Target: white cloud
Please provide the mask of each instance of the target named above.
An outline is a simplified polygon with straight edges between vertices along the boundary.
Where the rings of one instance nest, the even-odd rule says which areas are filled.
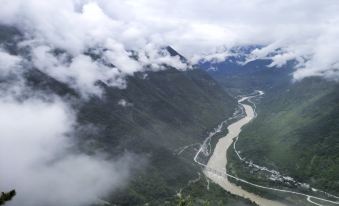
[[[124,99],[120,99],[118,102],[118,106],[119,105],[123,107],[126,107],[133,106],[133,104],[129,102]]]
[[[273,62],[270,66],[282,66],[286,61],[296,58],[299,62],[294,74],[295,80],[314,75],[339,80],[339,2],[335,0],[250,0],[174,0],[170,1],[146,0],[2,0],[0,10],[0,23],[17,26],[25,32],[26,41],[19,45],[31,47],[32,64],[41,71],[79,91],[85,97],[103,94],[95,82],[102,81],[108,85],[122,88],[126,86],[125,77],[139,71],[165,69],[164,64],[183,70],[190,67],[180,61],[179,57],[172,57],[161,48],[168,45],[172,46],[185,56],[195,62],[200,58],[207,60],[220,61],[233,54],[227,51],[218,49],[251,44],[266,46],[253,52],[248,61],[259,58],[272,58]],[[0,188],[18,189],[18,196],[9,204],[16,205],[47,205],[55,202],[59,205],[79,205],[93,201],[99,196],[116,187],[125,179],[128,172],[130,158],[126,156],[112,164],[102,158],[65,152],[72,145],[68,137],[72,132],[75,121],[72,113],[66,105],[57,99],[48,103],[38,100],[27,100],[20,103],[7,96],[20,96],[25,82],[20,82],[9,90],[1,87],[0,110],[0,129],[1,133],[0,156],[0,170]],[[11,55],[0,49],[0,76],[7,75],[21,67],[22,57]],[[102,57],[96,60],[83,53],[91,49],[99,53]],[[65,50],[67,54],[54,55],[55,48]],[[120,105],[128,105],[128,102],[120,101]],[[138,53],[133,57],[132,50]],[[116,67],[108,66],[108,62]]]
[[[185,70],[192,67],[187,64],[181,61],[179,56],[171,56],[169,52],[164,48],[160,48],[160,47],[151,43],[146,45],[145,46],[138,54],[138,60],[144,67],[148,67],[149,69],[154,71],[158,70],[162,70],[166,69],[165,65],[168,66],[175,68],[179,70]]]
[[[92,156],[74,152],[74,150],[70,136],[76,123],[73,113],[65,104],[57,100],[47,103],[37,99],[33,99],[22,102],[18,102],[14,100],[1,98],[0,101],[0,128],[1,132],[0,157],[0,178],[1,176],[0,189],[4,191],[15,188],[18,195],[8,204],[14,206],[20,205],[33,206],[59,205],[72,206],[86,205],[95,202],[115,189],[123,185],[129,176],[129,168],[133,163],[133,157],[127,154],[116,160],[106,160],[98,155]]]
[[[40,70],[46,73],[52,77],[62,82],[69,84],[73,88],[80,91],[83,97],[87,97],[90,95],[101,95],[102,92],[100,87],[95,83],[100,80],[110,86],[114,86],[124,88],[126,83],[124,79],[125,73],[120,72],[117,68],[108,67],[104,65],[92,60],[89,56],[81,54],[78,55],[69,61],[66,54],[57,57],[51,53],[53,53],[50,47],[44,46],[40,46],[33,49],[33,64]]]
[[[210,62],[214,63],[221,62],[225,61],[229,57],[237,55],[237,54],[234,53],[223,47],[224,48],[218,49],[221,51],[215,50],[217,51],[207,54],[198,54],[194,55],[191,59],[191,62],[197,64],[195,63],[202,62]]]
[[[19,67],[22,60],[20,57],[13,55],[10,54],[5,51],[0,49],[0,76],[6,76],[12,73],[16,73]]]
[[[187,57],[191,58],[215,52],[217,47],[224,46],[228,48],[235,46],[253,44],[269,45],[266,49],[269,54],[276,45],[282,48],[289,53],[274,58],[275,64],[280,65],[293,54],[297,58],[310,60],[300,69],[307,68],[309,72],[296,73],[295,78],[309,75],[327,73],[317,71],[330,69],[333,75],[337,74],[336,69],[331,69],[337,60],[337,40],[339,23],[338,18],[339,1],[333,0],[294,0],[290,1],[280,0],[275,1],[263,0],[213,0],[209,1],[195,0],[175,0],[170,2],[153,0],[126,1],[116,0],[52,0],[47,2],[40,0],[4,0],[0,9],[0,22],[19,25],[30,31],[40,42],[53,48],[58,47],[66,50],[75,56],[80,54],[88,48],[99,46],[107,46],[113,42],[114,45],[108,55],[110,60],[115,62],[121,71],[130,74],[143,69],[126,55],[126,50],[134,50],[142,52],[145,47],[150,44],[154,45],[158,48],[167,45],[171,45]],[[327,61],[319,60],[333,51],[332,58],[326,57]],[[153,64],[158,64],[158,58]],[[218,60],[224,57],[219,55]]]
[[[106,60],[107,61],[111,63],[118,68],[121,72],[125,74],[132,75],[134,73],[143,69],[141,64],[137,61],[131,58],[130,59],[131,53],[127,52],[123,45],[110,39],[106,41],[105,48],[110,49],[106,51],[105,51],[103,55],[103,56]]]
[[[132,75],[138,71],[143,71],[145,66],[154,66],[147,68],[156,70],[163,69],[162,64],[168,64],[182,70],[186,68],[186,64],[182,64],[177,58],[169,55],[160,55],[155,51],[146,51],[147,36],[151,34],[146,27],[140,22],[125,22],[124,19],[120,19],[121,16],[127,17],[126,13],[116,12],[120,15],[118,19],[108,11],[106,4],[112,5],[112,3],[96,1],[60,0],[53,0],[46,2],[39,0],[19,0],[11,1],[5,0],[3,4],[10,8],[10,12],[4,11],[0,7],[0,22],[15,25],[27,32],[29,40],[21,44],[32,48],[34,58],[33,65],[42,71],[80,91],[84,97],[92,95],[101,95],[102,91],[95,83],[100,80],[110,86],[125,87],[126,83],[124,79],[126,75]],[[98,47],[102,49],[101,57],[106,61],[116,67],[114,68],[108,67],[100,61],[94,61],[82,54],[90,49],[97,49]],[[63,59],[55,57],[52,52],[55,48],[64,50],[73,57],[70,64]],[[134,50],[143,56],[143,62],[138,62],[131,57],[130,50]],[[159,46],[151,48],[155,50],[160,49],[161,44],[151,44]],[[120,7],[114,7],[115,11]],[[121,6],[127,10],[127,7]]]

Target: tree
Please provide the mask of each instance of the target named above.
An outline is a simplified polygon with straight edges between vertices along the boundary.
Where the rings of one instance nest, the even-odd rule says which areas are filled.
[[[11,190],[11,191],[6,193],[4,192],[1,193],[0,200],[0,205],[4,205],[7,201],[9,201],[16,195],[16,191],[15,190]]]

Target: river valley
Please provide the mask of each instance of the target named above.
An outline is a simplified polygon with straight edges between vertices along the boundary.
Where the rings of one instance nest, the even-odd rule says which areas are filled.
[[[243,126],[249,123],[252,119],[256,117],[255,104],[252,106],[244,102],[247,100],[251,103],[250,99],[256,96],[260,96],[265,93],[258,91],[258,95],[252,96],[243,97],[238,100],[239,105],[243,108],[243,112],[244,116],[228,126],[227,128],[228,132],[227,135],[219,139],[206,165],[198,161],[198,156],[201,152],[204,153],[204,149],[206,150],[207,141],[204,142],[194,159],[196,163],[204,166],[204,175],[224,189],[232,194],[240,196],[248,199],[252,201],[261,206],[287,206],[287,204],[280,202],[268,199],[247,191],[241,187],[234,184],[229,181],[229,177],[235,180],[257,188],[296,195],[304,197],[308,202],[314,205],[320,205],[324,206],[328,204],[322,204],[316,203],[319,201],[333,205],[338,205],[339,203],[335,201],[314,196],[298,192],[293,191],[274,188],[263,186],[253,183],[231,175],[226,172],[227,158],[227,150],[232,146],[234,141],[239,135]],[[221,131],[220,127],[217,131]]]

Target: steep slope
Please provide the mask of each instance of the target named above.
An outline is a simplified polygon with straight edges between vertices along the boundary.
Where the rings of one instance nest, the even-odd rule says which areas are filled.
[[[106,124],[110,122],[115,125],[112,132],[118,138],[124,139],[123,134],[124,136],[127,130],[130,136],[142,136],[147,137],[155,144],[163,145],[171,149],[184,145],[192,141],[191,137],[195,138],[202,135],[202,132],[214,126],[220,121],[231,114],[235,105],[234,101],[226,94],[220,88],[207,74],[198,70],[184,72],[180,72],[174,69],[153,73],[148,73],[146,79],[142,74],[128,78],[128,85],[127,89],[123,90],[112,88],[106,88],[105,102],[100,99],[93,99],[81,108],[79,119],[84,122],[89,121],[93,121],[97,124]],[[117,104],[121,101],[126,102],[126,105]]]
[[[207,133],[215,127],[219,122],[232,115],[235,107],[235,101],[218,86],[218,84],[204,72],[197,70],[182,72],[172,69],[154,73],[148,73],[146,79],[144,74],[137,74],[133,77],[129,77],[127,89],[122,90],[114,88],[105,87],[105,98],[94,98],[85,103],[81,101],[78,116],[79,122],[83,125],[92,125],[99,128],[94,136],[82,133],[79,143],[85,151],[104,150],[113,156],[117,156],[127,151],[146,159],[146,164],[143,169],[134,172],[130,185],[120,191],[113,193],[111,197],[106,197],[109,202],[119,205],[142,205],[146,203],[150,205],[177,205],[176,193],[184,188],[183,195],[188,195],[197,206],[208,200],[212,204],[219,202],[224,205],[230,204],[251,205],[249,202],[228,194],[215,185],[210,184],[210,192],[206,192],[206,180],[202,178],[194,184],[186,186],[191,180],[196,179],[200,170],[192,161],[194,150],[189,151],[188,155],[180,157],[174,154],[175,150],[183,146],[202,142]],[[68,88],[56,89],[56,84],[42,81],[44,88],[48,85],[55,91],[64,91]],[[72,92],[66,92],[67,96]]]
[[[221,121],[232,115],[236,103],[204,72],[197,70],[182,72],[172,69],[154,73],[148,73],[146,80],[142,73],[129,78],[127,89],[123,90],[112,88],[106,88],[105,100],[93,99],[82,106],[79,115],[79,121],[85,124],[93,124],[101,129],[99,134],[95,138],[100,147],[115,155],[127,150],[142,156],[147,155],[148,166],[132,182],[127,190],[123,190],[110,199],[113,203],[123,205],[136,205],[148,202],[151,205],[163,204],[163,201],[174,201],[176,192],[180,191],[190,180],[197,178],[197,173],[200,169],[192,162],[193,154],[187,157],[179,157],[174,154],[174,150],[180,147],[203,141],[204,136]],[[219,191],[225,197],[216,197],[213,193],[208,195],[206,200],[215,199],[225,202],[237,199]],[[204,199],[204,179],[201,179],[196,187],[200,188],[197,197]],[[189,189],[186,194],[192,195],[190,191],[198,189]],[[117,104],[122,101],[126,101],[126,105]],[[218,191],[219,187],[213,189]]]
[[[216,126],[223,120],[231,116],[237,103],[205,72],[197,69],[182,72],[169,67],[165,70],[157,72],[137,73],[133,76],[127,77],[127,89],[121,89],[110,87],[101,82],[97,82],[105,92],[102,97],[92,97],[86,100],[75,90],[63,83],[34,68],[28,69],[22,73],[28,88],[41,96],[56,95],[70,103],[77,112],[78,127],[74,134],[80,150],[89,154],[104,151],[111,158],[115,158],[127,152],[139,158],[141,163],[133,169],[130,181],[126,187],[104,198],[112,205],[176,205],[183,199],[177,197],[177,193],[181,190],[184,199],[191,201],[196,205],[201,205],[209,202],[213,205],[219,204],[224,205],[254,205],[247,201],[231,195],[214,185],[209,186],[210,192],[206,192],[207,181],[202,177],[198,179],[201,169],[193,163],[193,147],[185,155],[179,156],[174,153],[180,147],[201,142],[210,130]],[[16,44],[16,40],[23,37],[18,30],[7,27],[1,27],[0,32],[1,44],[5,49],[13,54],[20,53],[24,55],[26,51],[21,51]],[[179,55],[173,48],[167,47],[168,52],[172,55]],[[185,61],[184,57],[180,56],[181,61]],[[5,85],[8,80],[1,80]]]
[[[256,60],[245,65],[239,65],[230,59],[220,63],[205,63],[204,68],[224,89],[231,92],[235,95],[251,92],[256,89],[265,90],[265,96],[256,102],[256,110],[259,116],[243,129],[236,144],[236,148],[247,161],[281,172],[283,175],[293,177],[296,181],[308,184],[312,187],[338,195],[339,181],[338,153],[339,143],[338,135],[339,113],[339,83],[319,78],[309,78],[294,82],[292,76],[294,62],[290,62],[281,68],[267,67],[271,62],[267,60]],[[265,172],[260,172],[255,168],[239,160],[233,149],[228,152],[229,161],[228,170],[235,175],[265,186],[282,187],[289,190],[307,191],[307,185],[297,185],[284,182],[270,180],[271,176]],[[290,204],[303,205],[309,204],[302,199],[294,199],[287,195],[265,191],[258,191],[253,188],[244,186],[248,190],[271,198],[286,201]],[[323,194],[318,192],[315,196]]]
[[[214,69],[207,72],[227,90],[231,90],[236,93],[250,92],[256,89],[265,90],[265,95],[257,104],[258,117],[243,130],[237,143],[237,148],[245,158],[266,167],[278,170],[287,175],[294,177],[299,181],[309,183],[313,186],[321,189],[338,193],[339,183],[338,151],[339,145],[338,137],[339,105],[339,87],[338,83],[325,80],[321,78],[308,78],[297,82],[293,82],[291,74],[294,62],[290,62],[282,68],[267,68],[271,61],[265,60],[256,60],[245,65],[239,65],[230,60],[220,63],[213,63],[204,65],[205,70],[213,65]],[[232,155],[233,169],[239,170],[233,172],[243,175],[244,165],[240,163],[236,155]]]
[[[242,151],[243,156],[248,157],[258,163],[273,168],[277,169],[295,178],[300,181],[309,183],[313,186],[321,189],[338,193],[339,183],[339,149],[339,130],[338,126],[339,122],[339,85],[336,83],[317,78],[309,78],[289,85],[286,89],[279,91],[277,90],[268,92],[258,105],[258,118],[243,131],[237,144],[238,149]]]
[[[105,87],[106,94],[104,99],[94,98],[82,106],[79,112],[79,121],[83,124],[92,124],[101,129],[94,139],[89,137],[88,141],[96,139],[97,146],[117,156],[125,150],[136,153],[143,156],[147,153],[149,166],[140,180],[136,180],[128,191],[134,194],[127,194],[127,191],[121,191],[119,204],[133,205],[170,196],[174,195],[176,191],[191,178],[195,178],[196,173],[190,165],[173,155],[174,149],[200,141],[206,131],[214,126],[226,116],[230,116],[233,109],[233,100],[226,95],[212,92],[214,90],[218,91],[218,84],[208,84],[213,82],[207,75],[199,71],[180,72],[174,69],[153,73],[148,73],[146,79],[144,74],[138,74],[128,79],[128,88],[123,90]],[[216,119],[206,118],[210,112],[216,115]],[[117,196],[111,201],[117,201]],[[213,105],[213,109],[208,108]],[[82,138],[81,142],[86,141]]]

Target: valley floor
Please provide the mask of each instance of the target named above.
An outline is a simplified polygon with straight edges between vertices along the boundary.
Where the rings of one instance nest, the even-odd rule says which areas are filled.
[[[241,187],[236,185],[228,180],[231,178],[235,180],[258,189],[262,189],[282,193],[299,196],[306,199],[309,204],[318,205],[329,205],[327,204],[335,205],[339,204],[339,202],[334,201],[298,192],[265,186],[259,185],[255,183],[252,183],[237,177],[231,175],[226,172],[227,158],[227,151],[229,147],[233,144],[233,140],[238,137],[241,131],[241,128],[255,118],[256,114],[253,108],[250,105],[242,103],[247,100],[249,100],[254,96],[242,97],[238,102],[244,109],[244,114],[245,116],[227,127],[229,133],[225,136],[219,139],[212,154],[209,159],[207,165],[201,163],[195,159],[196,162],[204,166],[204,173],[207,177],[227,191],[233,194],[246,198],[255,203],[262,206],[280,206],[289,205],[284,203],[273,200],[268,199],[248,191]],[[258,96],[264,94],[261,92],[259,92]],[[322,204],[316,203],[320,201],[324,202]],[[199,150],[196,156],[203,150]]]

